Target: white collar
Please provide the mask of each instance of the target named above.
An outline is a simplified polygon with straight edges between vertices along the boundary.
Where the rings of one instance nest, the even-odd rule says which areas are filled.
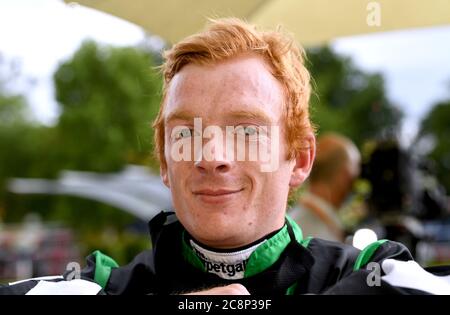
[[[267,240],[264,240],[257,244],[239,251],[229,252],[217,252],[203,247],[191,239],[190,244],[197,255],[204,265],[207,272],[215,274],[224,279],[242,279],[244,276],[246,265],[250,256],[256,249]]]

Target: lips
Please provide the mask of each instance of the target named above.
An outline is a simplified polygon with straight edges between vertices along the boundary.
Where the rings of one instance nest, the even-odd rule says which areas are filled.
[[[198,198],[202,202],[208,204],[213,204],[215,205],[222,204],[222,205],[235,199],[236,195],[245,189],[241,189],[201,189],[193,191],[194,196]]]
[[[232,194],[237,193],[243,190],[244,189],[219,189],[215,190],[211,189],[200,189],[202,190],[197,190],[193,191],[194,195],[214,196],[221,196],[228,195]]]

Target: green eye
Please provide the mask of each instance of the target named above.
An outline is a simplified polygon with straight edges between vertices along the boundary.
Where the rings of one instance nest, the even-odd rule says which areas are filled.
[[[239,126],[235,128],[235,133],[239,135],[246,136],[250,136],[257,135],[258,131],[257,127],[253,126],[245,126],[247,127],[241,126]]]
[[[179,130],[175,133],[175,139],[178,140],[186,138],[193,136],[193,130],[188,128],[183,128]]]
[[[181,130],[180,135],[182,137],[188,137],[192,136],[192,133],[190,129],[184,128],[186,129]]]
[[[252,126],[248,126],[244,128],[245,135],[252,136],[252,135],[256,135],[257,133],[257,128]]]

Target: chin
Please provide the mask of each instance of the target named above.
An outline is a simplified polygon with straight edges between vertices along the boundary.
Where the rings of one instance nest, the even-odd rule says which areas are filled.
[[[231,231],[213,231],[213,233],[205,233],[196,237],[195,238],[202,243],[211,247],[216,248],[232,248],[241,246],[236,242],[243,236],[236,232],[234,233]]]
[[[219,242],[228,240],[233,239],[237,236],[241,235],[241,227],[235,222],[226,222],[223,220],[209,220],[202,223],[198,222],[196,232],[194,235],[198,235],[199,241],[203,240],[205,242]]]

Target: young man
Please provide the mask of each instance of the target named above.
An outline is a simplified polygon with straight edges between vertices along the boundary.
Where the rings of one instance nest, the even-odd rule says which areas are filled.
[[[149,223],[153,248],[140,254],[128,265],[120,267],[110,258],[97,251],[88,257],[88,265],[81,273],[81,287],[91,287],[98,284],[97,290],[109,294],[257,294],[272,295],[317,293],[403,292],[382,279],[379,286],[368,286],[368,279],[372,271],[365,268],[368,262],[381,262],[386,259],[410,260],[411,256],[404,246],[391,242],[377,242],[361,252],[352,247],[317,239],[304,238],[299,226],[285,215],[289,190],[302,184],[310,172],[315,153],[314,131],[309,119],[308,104],[310,93],[309,74],[303,63],[303,53],[290,38],[278,32],[263,32],[237,19],[213,20],[205,31],[187,38],[175,45],[165,54],[163,98],[159,114],[154,124],[156,147],[161,164],[161,178],[171,190],[175,214],[161,212]],[[36,288],[36,280],[5,288],[10,292],[47,292],[52,285],[47,282],[44,291]],[[77,280],[61,282],[68,286]]]

